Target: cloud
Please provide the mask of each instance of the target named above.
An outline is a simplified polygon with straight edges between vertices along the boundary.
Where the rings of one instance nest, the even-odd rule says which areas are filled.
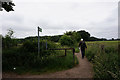
[[[90,30],[93,35],[97,36],[103,38],[101,37],[109,38],[109,39],[113,37],[114,38],[118,38],[118,12],[117,8],[116,8],[112,10],[110,15],[108,15],[110,16],[105,19],[103,19],[105,20],[99,23],[95,23],[91,24],[92,28],[91,30]]]
[[[3,33],[1,34],[5,35],[6,31],[6,29],[11,28],[14,30],[15,30],[15,36],[17,37],[36,36],[37,34],[37,27],[40,26],[43,30],[44,31],[40,34],[43,35],[55,35],[62,34],[67,31],[72,30],[72,31],[76,30],[76,31],[84,29],[85,30],[91,33],[91,35],[94,35],[98,37],[104,37],[108,38],[115,37],[116,39],[116,33],[114,33],[117,29],[116,25],[117,21],[117,11],[116,5],[117,7],[117,2],[97,2],[93,0],[93,2],[75,2],[78,0],[71,2],[71,1],[66,2],[62,1],[61,2],[57,2],[53,0],[53,2],[49,2],[48,0],[43,1],[39,0],[32,1],[24,0],[26,1],[21,0],[19,1],[15,1],[16,6],[14,7],[15,11],[13,12],[7,13],[4,11],[2,12],[0,21],[2,24],[0,22],[0,27],[1,25],[3,29],[2,28]],[[115,9],[116,7],[116,10],[113,9]],[[110,35],[113,34],[112,36]],[[85,0],[87,1],[89,0]]]

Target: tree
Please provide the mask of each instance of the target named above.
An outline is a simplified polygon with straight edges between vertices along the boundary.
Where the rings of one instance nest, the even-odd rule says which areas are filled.
[[[13,6],[15,6],[15,5],[12,1],[8,0],[9,1],[0,1],[1,6],[2,4],[2,8],[3,8],[8,12],[10,11],[14,11]],[[1,9],[1,11],[2,10],[4,9]]]
[[[56,36],[51,36],[50,39],[51,41],[58,42],[61,36],[62,35],[54,35]]]
[[[115,40],[113,37],[112,40]]]
[[[72,31],[65,31],[67,32],[63,34],[71,36],[73,33]]]
[[[10,28],[8,30],[8,34],[7,32],[6,37],[8,37],[12,38],[13,36],[14,31]]]
[[[74,44],[74,45],[72,46],[77,45],[77,39],[82,37],[79,35],[78,36],[76,31],[69,31],[68,33],[68,31],[64,34],[68,36],[73,40]]]
[[[2,45],[3,43],[3,48],[9,48],[13,46],[14,45],[14,41],[13,38],[12,40],[14,31],[10,28],[9,30],[8,28],[8,32],[5,37],[4,39],[3,37]]]
[[[81,39],[82,38],[87,41],[88,39],[89,41],[90,35],[90,34],[84,30],[80,30],[82,31],[78,31],[77,34],[77,35],[81,35]]]
[[[61,45],[73,46],[74,45],[74,41],[71,39],[72,38],[66,35],[64,35],[60,38],[59,43],[60,41]]]
[[[99,39],[95,37],[90,37],[89,41],[97,41]]]

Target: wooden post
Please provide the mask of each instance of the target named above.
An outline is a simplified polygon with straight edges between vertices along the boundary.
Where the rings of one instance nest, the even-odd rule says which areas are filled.
[[[75,59],[74,52],[75,54],[75,49],[73,47],[73,64],[75,64]]]
[[[39,31],[39,26],[38,29],[38,56],[39,58],[40,51],[40,47],[39,40],[40,42]]]
[[[101,52],[104,53],[104,45],[101,45]]]
[[[46,41],[46,51],[47,49],[47,39]]]
[[[66,51],[68,50],[72,50],[73,54],[73,66],[75,63],[75,48],[59,48],[57,49],[47,49],[50,50],[65,50],[65,57],[66,55]]]
[[[66,55],[66,48],[65,50],[65,57]]]

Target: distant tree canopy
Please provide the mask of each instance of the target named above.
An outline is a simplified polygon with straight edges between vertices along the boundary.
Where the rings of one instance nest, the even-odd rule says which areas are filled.
[[[90,34],[84,30],[79,31],[75,32],[77,31],[70,31],[65,33],[65,35],[71,36],[73,38],[71,39],[76,39],[77,42],[79,42],[82,37],[85,41],[89,40],[90,36]]]
[[[90,37],[90,34],[87,32],[83,30],[79,31],[78,30],[77,34],[82,36],[80,37],[82,38],[86,41],[88,41]]]
[[[54,36],[51,36],[49,39],[54,42],[58,42],[62,35],[58,35]]]
[[[65,31],[67,32],[63,34],[71,36],[73,33],[72,31]],[[75,31],[74,30],[74,32],[75,32]]]
[[[3,2],[1,1],[0,3],[2,4],[2,8],[4,8],[7,12],[12,11],[14,11],[13,6],[15,6],[15,5],[12,1],[10,2]]]
[[[82,38],[86,41],[103,41],[108,39],[102,38],[97,38],[92,36],[91,38],[90,33],[84,30],[79,30],[81,31],[67,31],[63,34],[66,35],[67,35],[67,38],[68,36],[71,40],[72,38],[72,40],[75,44],[79,42],[81,39]],[[40,39],[45,40],[53,41],[54,42],[58,42],[63,35],[56,35],[52,36],[40,36]],[[37,39],[37,36],[33,37],[28,37],[24,39],[31,39],[32,40]],[[66,37],[65,35],[64,37]]]
[[[99,39],[95,37],[90,37],[90,39],[88,40],[93,41],[97,41]]]

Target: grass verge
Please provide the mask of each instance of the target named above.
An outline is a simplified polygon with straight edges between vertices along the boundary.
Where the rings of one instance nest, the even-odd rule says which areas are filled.
[[[95,72],[94,78],[107,79],[115,79],[119,80],[120,79],[119,75],[120,76],[119,64],[118,61],[119,63],[118,54],[118,41],[99,41],[101,42],[97,41],[99,42],[87,42],[87,44],[88,48],[86,52],[86,57],[89,58],[87,59],[93,63],[94,74]],[[101,46],[102,45],[104,45],[104,49],[102,51]]]

